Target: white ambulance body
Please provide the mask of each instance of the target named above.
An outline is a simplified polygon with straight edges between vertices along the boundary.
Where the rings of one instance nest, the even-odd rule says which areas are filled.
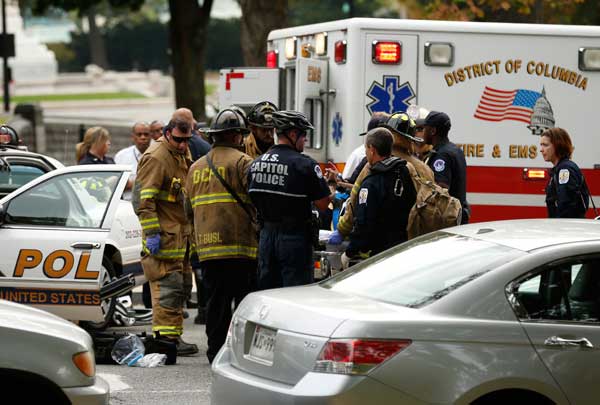
[[[595,133],[600,112],[600,27],[378,19],[351,19],[272,31],[268,38],[267,68],[236,68],[221,70],[220,102],[222,108],[235,103],[246,107],[263,100],[273,101],[283,109],[293,109],[305,112],[316,127],[308,140],[306,151],[320,162],[332,161],[342,166],[346,159],[364,140],[358,134],[365,131],[371,114],[376,111],[406,111],[411,104],[447,113],[453,121],[449,139],[463,148],[468,164],[467,185],[468,199],[472,207],[472,221],[546,216],[544,190],[550,165],[544,161],[539,151],[539,135],[544,128],[553,125],[567,129],[575,145],[574,160],[583,170],[592,193],[600,203],[600,142]]]

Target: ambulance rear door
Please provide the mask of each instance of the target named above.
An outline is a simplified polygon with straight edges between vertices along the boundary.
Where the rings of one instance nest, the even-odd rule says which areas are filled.
[[[297,110],[305,113],[308,119],[314,125],[314,130],[308,132],[307,140],[305,146],[305,152],[319,162],[326,162],[326,151],[328,104],[328,59],[317,59],[301,58],[296,61],[296,70],[295,74],[296,80],[296,90],[295,105]]]
[[[101,282],[107,271],[103,264],[103,252],[121,196],[126,185],[130,171],[129,167],[117,165],[85,165],[57,169],[30,182],[0,200],[0,244],[2,251],[0,258],[0,298],[31,305],[71,320],[102,321],[103,315],[99,291]]]
[[[282,69],[274,68],[244,67],[239,68],[229,68],[220,70],[219,86],[219,108],[222,109],[232,105],[235,105],[243,108],[247,111],[258,102],[265,101],[271,102],[278,106],[282,105],[282,99],[283,93],[280,88],[283,84],[282,75],[283,73]]]

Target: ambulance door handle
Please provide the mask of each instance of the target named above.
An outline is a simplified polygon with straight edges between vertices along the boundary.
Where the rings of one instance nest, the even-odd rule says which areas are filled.
[[[337,92],[336,89],[329,89],[327,90],[320,90],[319,94],[322,96],[324,95],[328,95],[335,96]]]
[[[92,249],[100,249],[101,245],[100,243],[94,242],[76,242],[70,245],[73,249],[91,250]]]

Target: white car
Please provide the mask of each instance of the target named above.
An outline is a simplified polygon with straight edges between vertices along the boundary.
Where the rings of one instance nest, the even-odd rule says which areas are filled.
[[[86,321],[87,326],[99,328],[107,326],[114,310],[115,299],[100,300],[99,289],[119,275],[140,267],[141,230],[130,203],[121,199],[130,171],[129,166],[111,165],[87,165],[58,168],[40,176],[25,184],[0,200],[0,245],[3,251],[0,257],[0,298],[36,306],[70,320]]]
[[[54,315],[27,306],[0,300],[0,378],[3,398],[26,404],[43,403],[52,404],[108,404],[110,391],[107,382],[97,376],[92,340],[89,334],[79,327]]]

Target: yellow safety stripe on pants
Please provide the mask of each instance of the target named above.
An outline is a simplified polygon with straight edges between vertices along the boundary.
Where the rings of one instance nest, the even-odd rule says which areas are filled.
[[[237,201],[231,194],[227,193],[215,193],[211,194],[207,194],[201,195],[196,196],[191,199],[192,206],[193,208],[201,205],[205,205],[219,203],[237,203]],[[238,194],[241,200],[246,203],[250,203],[250,199],[248,195],[244,194]]]
[[[172,260],[183,259],[185,256],[186,248],[179,249],[159,249],[158,253],[151,255],[158,259],[167,259]],[[142,241],[143,247],[143,251],[148,254],[152,254],[146,246],[146,241],[144,238]]]
[[[146,189],[142,189],[140,192],[140,199],[150,199],[152,198],[160,192],[160,190],[155,188],[148,188]]]
[[[153,332],[159,332],[161,336],[180,336],[182,333],[183,329],[182,327],[172,326],[153,326],[152,329]]]
[[[257,248],[255,247],[239,245],[226,245],[224,246],[215,246],[207,247],[196,249],[197,254],[200,259],[204,259],[217,257],[240,256],[245,256],[251,258],[257,258]]]
[[[140,220],[140,223],[142,227],[142,229],[146,230],[151,229],[160,228],[159,219],[156,217],[153,218],[145,219],[144,220]]]

